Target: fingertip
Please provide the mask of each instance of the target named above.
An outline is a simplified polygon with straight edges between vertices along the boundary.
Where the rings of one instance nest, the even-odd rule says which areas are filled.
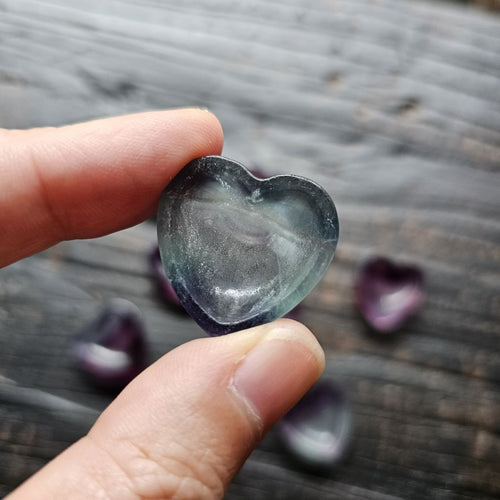
[[[217,155],[221,153],[223,146],[224,137],[222,125],[214,113],[205,108],[187,107],[153,112],[157,121],[157,132],[159,141],[170,138],[172,134],[172,130],[185,130],[184,141],[180,138],[177,142],[171,144],[169,155],[173,156],[184,157],[186,161],[202,156],[213,155]],[[188,154],[189,158],[185,156]]]
[[[223,127],[216,115],[210,110],[206,108],[184,108],[184,112],[187,114],[188,120],[192,120],[193,123],[199,123],[201,128],[202,135],[206,137],[207,142],[213,150],[213,154],[218,154],[222,151],[224,136]]]
[[[298,401],[320,376],[324,366],[324,354],[319,344],[310,331],[302,324],[293,320],[284,319],[265,326],[265,333],[254,347],[244,356],[236,369],[231,385],[233,392],[239,396],[254,417],[260,422],[264,431],[272,425]]]
[[[273,326],[273,336],[278,337],[282,331],[285,339],[286,338],[292,341],[301,343],[312,355],[317,367],[317,379],[321,375],[325,367],[325,355],[324,351],[316,337],[308,327],[296,320],[289,318],[281,318],[271,323]]]

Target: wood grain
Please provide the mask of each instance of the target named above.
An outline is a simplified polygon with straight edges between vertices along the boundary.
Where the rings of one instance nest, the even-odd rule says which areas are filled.
[[[348,389],[354,416],[354,438],[349,458],[327,477],[304,471],[286,457],[272,432],[246,463],[228,492],[227,498],[451,499],[496,498],[500,495],[500,178],[500,19],[494,15],[450,3],[400,2],[358,0],[209,2],[59,0],[0,0],[0,126],[21,128],[68,123],[101,116],[182,105],[206,105],[220,117],[226,133],[225,154],[271,173],[297,173],[319,181],[334,197],[340,215],[341,238],[336,259],[318,288],[304,301],[302,317],[327,349],[327,373]],[[113,396],[90,387],[73,366],[66,352],[72,336],[109,298],[119,296],[134,301],[144,313],[150,339],[151,361],[183,342],[204,335],[190,319],[166,310],[156,297],[145,256],[155,241],[155,224],[147,222],[132,229],[92,241],[69,241],[0,271],[0,491],[3,495],[84,433]],[[368,334],[352,303],[352,283],[359,264],[372,253],[419,264],[426,273],[427,300],[421,313],[392,339],[383,341]]]

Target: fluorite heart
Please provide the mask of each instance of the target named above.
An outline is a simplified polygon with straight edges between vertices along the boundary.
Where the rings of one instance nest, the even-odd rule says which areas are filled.
[[[282,316],[295,307],[318,283],[332,260],[338,239],[338,219],[334,203],[324,189],[309,180],[296,176],[278,176],[267,179],[257,179],[242,165],[232,160],[218,156],[207,156],[192,161],[173,179],[162,194],[157,217],[159,246],[166,274],[185,309],[206,332],[212,335],[221,335],[271,321]]]
[[[122,389],[147,366],[147,341],[144,323],[139,310],[134,304],[124,299],[116,298],[109,302],[99,315],[81,329],[75,337],[71,347],[72,354],[78,366],[94,384],[107,389]]]
[[[369,326],[376,331],[382,333],[389,333],[395,331],[404,325],[406,321],[420,309],[424,299],[424,274],[417,266],[409,265],[399,265],[384,257],[373,257],[363,264],[359,272],[355,284],[355,298],[360,312]]]
[[[308,467],[318,469],[329,469],[340,461],[345,456],[351,437],[351,410],[344,390],[330,379],[322,379],[276,424],[276,432],[285,448],[291,453],[293,457]]]

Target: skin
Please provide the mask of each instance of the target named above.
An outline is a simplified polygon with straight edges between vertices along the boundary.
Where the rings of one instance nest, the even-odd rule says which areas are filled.
[[[87,435],[70,447],[12,493],[8,499],[63,499],[222,498],[228,485],[249,454],[272,425],[300,399],[321,374],[324,366],[323,352],[311,332],[304,326],[292,320],[279,321],[222,337],[197,339],[169,352],[135,379],[102,414]],[[96,237],[136,224],[154,213],[159,196],[164,187],[186,163],[197,157],[222,152],[223,136],[220,124],[211,113],[196,108],[145,113],[95,121],[66,127],[14,131],[0,130],[0,268],[66,239]]]

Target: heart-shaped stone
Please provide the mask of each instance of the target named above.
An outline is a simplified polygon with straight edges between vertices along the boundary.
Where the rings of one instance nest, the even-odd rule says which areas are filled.
[[[75,337],[71,347],[71,352],[78,366],[94,384],[107,389],[122,389],[147,366],[147,337],[143,320],[139,310],[134,304],[124,299],[116,298],[109,302],[99,315],[80,330]]]
[[[221,335],[271,321],[282,316],[292,309],[313,289],[326,271],[333,257],[338,239],[338,219],[333,201],[323,188],[303,177],[282,175],[266,179],[257,179],[242,165],[232,160],[218,156],[208,156],[191,161],[171,182],[162,193],[157,216],[159,246],[166,274],[185,309],[206,332],[212,335]]]
[[[330,379],[323,378],[313,386],[311,390],[276,424],[276,432],[286,450],[296,459],[309,468],[329,470],[336,464],[343,459],[349,446],[351,437],[351,409],[344,390]]]
[[[359,309],[368,325],[376,331],[383,333],[390,333],[402,327],[407,320],[418,311],[423,302],[424,294],[424,278],[423,273],[418,267],[410,265],[399,265],[384,257],[373,257],[364,263],[359,272],[355,284],[355,298]]]

